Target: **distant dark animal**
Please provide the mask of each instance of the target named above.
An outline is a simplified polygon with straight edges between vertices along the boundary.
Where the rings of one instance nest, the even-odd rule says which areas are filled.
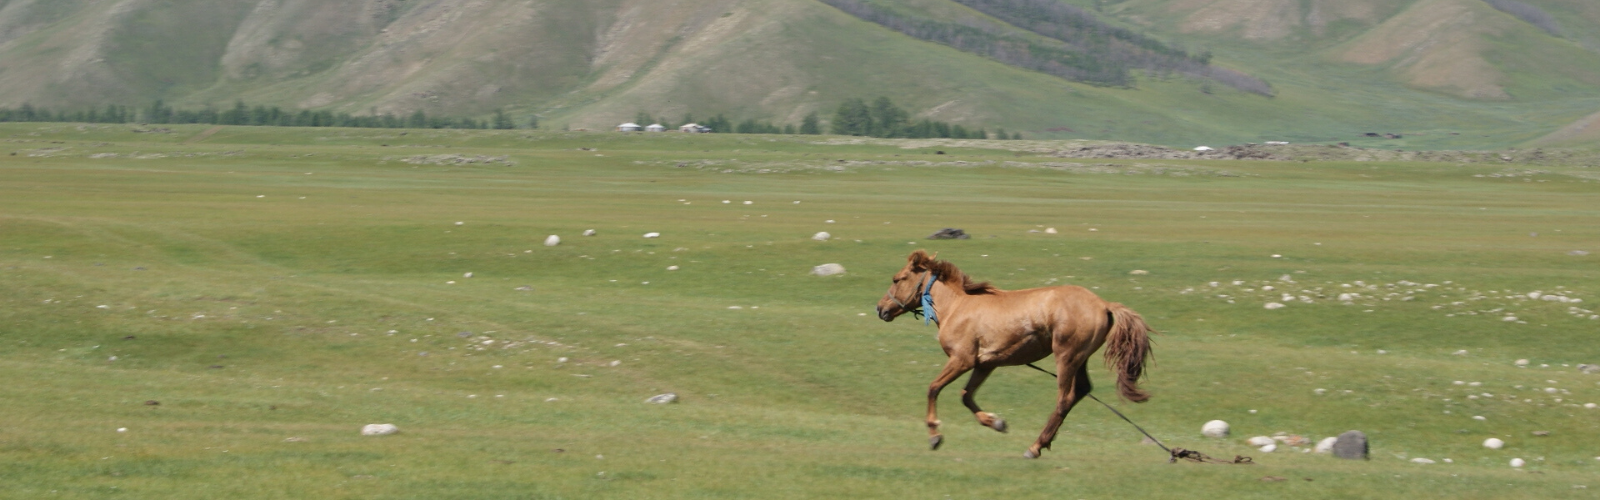
[[[963,229],[945,228],[927,237],[927,239],[934,239],[938,240],[949,239],[970,239],[970,235],[966,234]]]

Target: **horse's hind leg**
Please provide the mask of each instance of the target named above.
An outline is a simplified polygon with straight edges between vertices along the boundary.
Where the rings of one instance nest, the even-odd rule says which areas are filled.
[[[939,431],[940,422],[937,417],[937,398],[942,389],[966,372],[972,369],[972,362],[964,356],[951,356],[942,371],[934,381],[930,384],[928,392],[928,408],[926,422],[930,436],[929,441],[931,450],[937,450],[942,443],[943,438]]]
[[[1007,431],[1007,425],[1005,421],[992,413],[982,411],[975,401],[975,393],[993,371],[994,367],[981,367],[974,369],[965,388],[962,392],[962,402],[976,417],[981,424],[1003,433]]]
[[[1058,404],[1038,439],[1025,454],[1025,458],[1038,458],[1042,453],[1042,449],[1049,448],[1066,416],[1076,404],[1092,390],[1086,365],[1083,360],[1078,360],[1076,369],[1058,361],[1058,372],[1064,376],[1058,376]]]

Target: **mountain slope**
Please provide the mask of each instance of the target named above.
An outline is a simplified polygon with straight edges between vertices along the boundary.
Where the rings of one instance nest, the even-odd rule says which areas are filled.
[[[1194,54],[1212,53],[1211,66],[1270,81],[1273,97],[1248,94],[1180,72],[1137,72],[1127,88],[1080,84],[901,34],[814,0],[346,0],[0,0],[0,106],[35,105],[69,108],[166,100],[180,107],[227,106],[235,101],[342,112],[481,116],[503,107],[523,121],[536,113],[547,126],[606,129],[641,112],[676,119],[687,113],[794,122],[814,110],[825,116],[844,99],[887,95],[920,116],[977,127],[1021,130],[1032,138],[1108,138],[1185,145],[1271,140],[1355,142],[1380,147],[1468,147],[1510,145],[1544,136],[1600,108],[1600,9],[1585,0],[1522,0],[1558,20],[1554,34],[1479,0],[1064,0],[1134,33]],[[951,0],[865,0],[877,6],[946,23],[994,26],[1040,39],[1049,26],[1016,27]],[[1402,133],[1401,140],[1364,140],[1367,131]]]

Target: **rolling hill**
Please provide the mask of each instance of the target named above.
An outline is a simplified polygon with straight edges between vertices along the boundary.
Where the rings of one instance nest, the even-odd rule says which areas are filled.
[[[607,0],[576,2],[542,0],[0,0],[0,106],[31,105],[70,109],[110,104],[142,105],[159,98],[181,107],[228,106],[235,101],[338,112],[483,116],[503,108],[522,120],[537,114],[548,127],[603,129],[643,112],[675,119],[687,114],[794,123],[815,110],[826,116],[844,99],[889,95],[919,118],[1024,131],[1031,138],[1094,138],[1132,140],[1180,146],[1254,141],[1339,142],[1386,148],[1481,148],[1524,144],[1549,135],[1600,110],[1600,6],[1583,0],[1063,0],[1093,19],[1092,32],[1033,22],[994,7],[1030,1],[862,0],[851,2],[938,27],[980,30],[998,43],[1103,63],[1111,53],[1125,61],[1205,60],[1202,70],[1127,63],[1127,80],[1066,77],[993,49],[982,50],[884,25],[820,0]],[[1235,75],[1271,86],[1268,92],[1240,90],[1213,75]],[[1364,139],[1365,132],[1395,133],[1400,139]],[[1115,31],[1111,45],[1094,45],[1098,35]]]

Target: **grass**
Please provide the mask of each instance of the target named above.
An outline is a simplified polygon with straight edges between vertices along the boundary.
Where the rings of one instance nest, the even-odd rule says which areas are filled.
[[[137,134],[128,127],[0,124],[0,325],[0,422],[0,496],[20,498],[409,498],[1192,497],[1584,497],[1596,474],[1597,411],[1572,405],[1600,401],[1600,378],[1572,367],[1600,360],[1592,335],[1599,323],[1568,308],[1595,309],[1596,179],[1583,167],[1540,166],[1536,175],[1499,176],[1506,166],[1359,162],[1079,161],[1003,149],[817,143],[781,136],[229,128],[190,144],[207,126]],[[941,401],[946,446],[928,452],[921,420],[925,385],[944,362],[930,327],[908,320],[882,324],[870,311],[906,252],[928,248],[1006,289],[1074,283],[1138,310],[1159,330],[1148,405],[1117,405],[1170,445],[1257,459],[1255,467],[1173,465],[1109,412],[1087,405],[1070,415],[1054,450],[1034,461],[1020,459],[1054,399],[1048,379],[1022,368],[997,371],[978,399],[1011,422],[1012,434],[996,434],[970,420],[952,388]],[[1372,436],[1372,461],[1356,462],[1297,452],[1259,453],[1242,440],[1281,431],[1320,439],[1354,428]],[[1234,424],[1230,440],[1201,439],[1199,425],[1218,417]],[[395,423],[403,432],[379,439],[357,435],[367,423]],[[941,227],[965,228],[972,241],[923,241]],[[849,268],[844,277],[809,277],[809,267],[831,261]],[[646,405],[641,400],[669,390],[683,397],[678,405]],[[1583,299],[1581,304],[1526,299],[1532,290]],[[1279,311],[1261,307],[1286,291],[1298,297]],[[1504,451],[1479,447],[1487,436],[1507,440]],[[1104,391],[1110,376],[1096,364],[1092,373]],[[1520,472],[1505,465],[1514,456],[1530,461]],[[1413,456],[1454,462],[1416,466]]]

